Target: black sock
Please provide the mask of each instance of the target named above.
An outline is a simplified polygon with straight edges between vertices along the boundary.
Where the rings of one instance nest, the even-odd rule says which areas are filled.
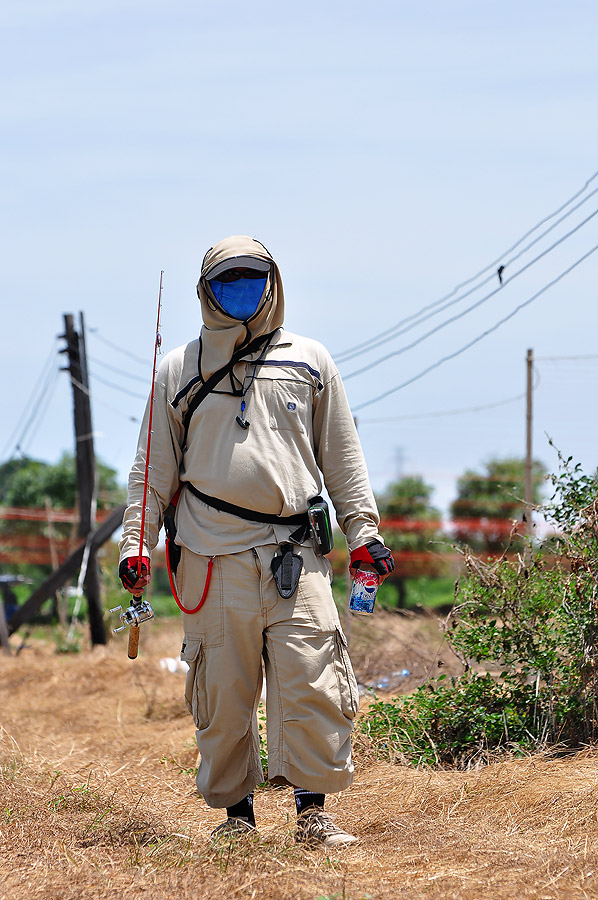
[[[305,810],[310,807],[315,807],[324,808],[325,794],[321,793],[314,793],[304,789],[295,787],[294,791],[297,813],[299,815]]]
[[[244,798],[236,804],[230,807],[227,807],[227,817],[232,818],[240,818],[246,821],[251,825],[255,825],[255,820],[253,808],[253,799],[254,795],[252,791]]]

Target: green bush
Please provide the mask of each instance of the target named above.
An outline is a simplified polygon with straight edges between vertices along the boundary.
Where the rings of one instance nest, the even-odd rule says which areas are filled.
[[[438,683],[446,676],[440,676],[437,682],[420,687],[410,696],[393,700],[373,703],[360,727],[375,741],[381,755],[395,762],[414,764],[465,766],[484,756],[488,750],[506,747],[516,752],[526,749],[530,731],[533,727],[537,711],[533,685],[501,683],[489,674],[477,674],[469,672],[461,678],[452,680],[445,685]]]
[[[570,460],[561,460],[561,473],[551,478],[556,492],[544,511],[556,532],[543,543],[510,560],[506,552],[496,560],[479,560],[467,548],[462,550],[467,575],[457,583],[453,610],[447,624],[447,639],[465,667],[463,676],[446,681],[443,676],[419,688],[411,696],[373,704],[359,726],[371,736],[383,757],[404,762],[465,766],[503,751],[528,752],[558,746],[573,748],[595,742],[598,731],[596,700],[598,656],[598,509],[596,477],[585,476]]]

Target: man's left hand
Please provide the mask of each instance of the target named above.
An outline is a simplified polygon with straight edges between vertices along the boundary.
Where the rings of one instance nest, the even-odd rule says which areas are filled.
[[[373,540],[364,545],[356,549],[351,552],[349,568],[352,573],[358,568],[361,563],[366,563],[373,567],[380,577],[381,583],[394,569],[394,560],[391,551],[381,542],[377,540]]]

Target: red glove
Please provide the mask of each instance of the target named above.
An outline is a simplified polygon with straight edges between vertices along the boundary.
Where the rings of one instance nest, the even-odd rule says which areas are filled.
[[[375,570],[380,576],[385,577],[394,570],[394,560],[391,551],[381,542],[377,540],[372,540],[365,545],[352,551],[350,555],[350,563],[349,567],[350,571],[358,568],[360,564],[365,562],[374,567]]]
[[[119,566],[119,576],[125,589],[132,593],[139,594],[143,592],[143,588],[150,582],[150,559],[147,557],[141,557],[141,576],[138,575],[138,568],[139,556],[123,559]]]

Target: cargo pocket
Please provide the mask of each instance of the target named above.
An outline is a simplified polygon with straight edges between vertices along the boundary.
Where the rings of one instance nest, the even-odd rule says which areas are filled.
[[[356,680],[350,660],[346,638],[341,628],[337,627],[335,633],[335,664],[337,679],[340,695],[342,712],[347,718],[354,719],[359,707],[358,690]]]
[[[198,730],[204,729],[208,725],[205,683],[205,657],[201,638],[192,638],[186,637],[183,643],[180,656],[189,666],[186,678],[185,695],[185,701],[188,710],[191,714]]]

